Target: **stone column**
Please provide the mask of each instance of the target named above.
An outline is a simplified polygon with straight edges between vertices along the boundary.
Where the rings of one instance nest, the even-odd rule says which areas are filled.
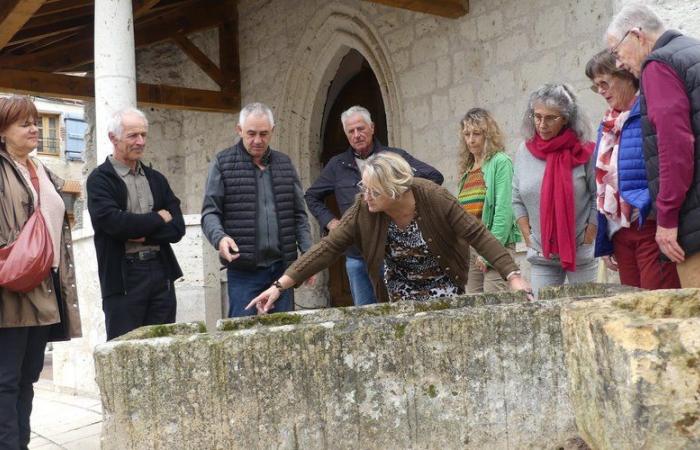
[[[134,24],[132,10],[132,0],[96,0],[95,5],[95,30],[94,49],[96,131],[97,165],[101,164],[112,151],[111,143],[108,138],[107,124],[112,114],[123,107],[136,106],[136,83],[134,33]]]

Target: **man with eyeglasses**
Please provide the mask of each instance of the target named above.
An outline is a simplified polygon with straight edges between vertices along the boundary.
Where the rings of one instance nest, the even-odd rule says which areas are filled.
[[[341,114],[341,122],[350,147],[344,152],[332,158],[323,169],[321,175],[306,192],[305,197],[309,210],[317,219],[321,228],[330,232],[340,223],[339,218],[324,204],[324,199],[331,194],[335,194],[341,216],[352,205],[361,189],[358,185],[366,159],[373,154],[389,151],[397,153],[403,157],[412,168],[416,177],[428,179],[438,184],[443,184],[443,175],[433,167],[416,159],[403,149],[384,146],[374,136],[374,126],[369,111],[361,106],[353,106]],[[376,303],[376,297],[367,270],[366,264],[357,248],[353,246],[346,253],[346,269],[355,306]],[[370,190],[369,195],[373,195]]]
[[[657,225],[656,240],[661,250],[671,261],[676,262],[681,287],[700,287],[700,94],[700,41],[673,30],[667,30],[658,16],[646,6],[634,4],[623,8],[611,22],[606,35],[609,50],[617,60],[617,66],[628,70],[641,80],[640,94],[644,155],[651,194],[654,199]]]

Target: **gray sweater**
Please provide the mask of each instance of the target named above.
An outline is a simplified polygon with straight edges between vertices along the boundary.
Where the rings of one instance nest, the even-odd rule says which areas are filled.
[[[514,165],[513,188],[512,194],[513,208],[516,220],[522,217],[528,217],[531,228],[530,239],[535,250],[541,251],[540,202],[540,193],[546,162],[533,156],[523,142],[519,147],[515,156]],[[597,224],[597,213],[595,205],[595,191],[596,193],[594,159],[592,156],[589,163],[575,167],[572,171],[575,203],[576,241],[578,247],[583,243],[585,229],[588,223]]]

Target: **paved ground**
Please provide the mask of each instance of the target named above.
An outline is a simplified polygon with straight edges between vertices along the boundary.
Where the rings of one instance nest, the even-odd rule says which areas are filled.
[[[101,403],[99,399],[87,397],[83,397],[56,392],[50,379],[51,371],[49,357],[45,369],[39,382],[35,384],[35,395],[31,420],[32,436],[29,448],[43,450],[100,450],[100,436],[102,421]]]

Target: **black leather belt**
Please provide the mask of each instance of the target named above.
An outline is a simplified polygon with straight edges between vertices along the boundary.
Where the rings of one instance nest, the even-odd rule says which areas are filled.
[[[125,256],[125,260],[128,262],[143,261],[147,261],[155,259],[159,257],[161,251],[155,250],[146,250],[144,251],[135,252],[131,253],[127,253]]]

